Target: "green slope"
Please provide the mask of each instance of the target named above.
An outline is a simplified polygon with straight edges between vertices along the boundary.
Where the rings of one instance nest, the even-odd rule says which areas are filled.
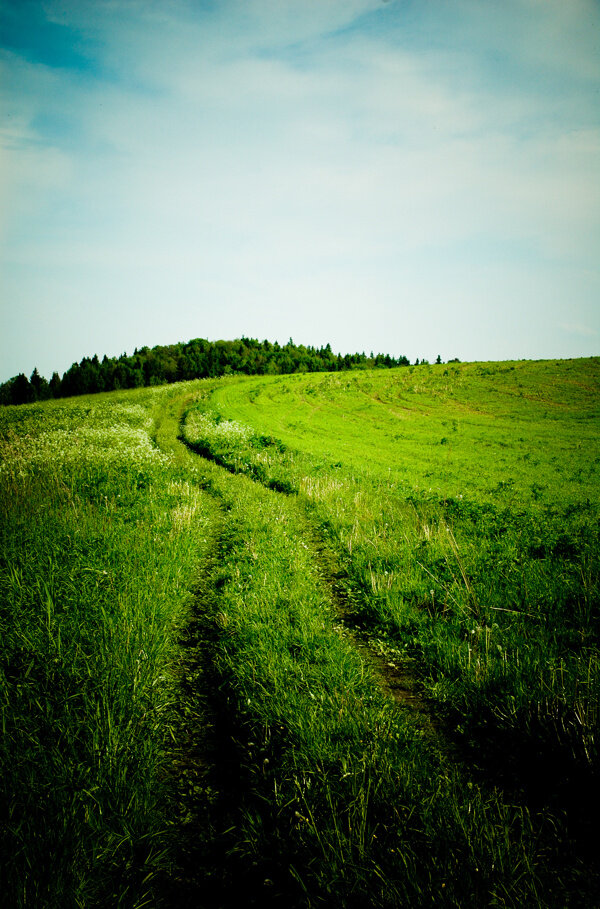
[[[227,416],[253,426],[259,433],[274,435],[291,447],[380,476],[387,474],[410,490],[432,491],[441,496],[468,496],[487,501],[505,501],[507,495],[522,502],[597,501],[600,494],[600,359],[589,360],[441,365],[341,374],[265,377],[223,382],[211,399]]]

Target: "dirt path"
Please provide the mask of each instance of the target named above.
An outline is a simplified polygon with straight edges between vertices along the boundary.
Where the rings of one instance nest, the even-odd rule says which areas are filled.
[[[212,611],[214,595],[212,579],[217,558],[220,523],[218,511],[211,526],[210,548],[200,568],[191,618],[179,639],[180,657],[173,668],[178,684],[173,709],[177,719],[165,757],[166,775],[170,796],[169,802],[172,846],[172,872],[161,884],[163,905],[184,907],[219,905],[215,897],[222,883],[217,877],[226,851],[222,833],[229,826],[220,770],[230,762],[229,749],[219,727],[219,714],[214,695],[214,683],[210,657],[210,625],[207,619]]]
[[[399,708],[410,710],[415,718],[429,735],[438,737],[441,733],[439,718],[435,717],[432,704],[425,696],[420,685],[413,661],[396,651],[392,652],[359,628],[350,592],[350,580],[340,563],[333,548],[319,532],[315,522],[311,520],[301,502],[296,496],[281,489],[275,484],[270,484],[269,488],[281,495],[285,495],[294,505],[301,534],[307,545],[314,554],[317,574],[330,601],[333,615],[337,621],[336,630],[350,642],[373,672],[374,677],[384,692]],[[219,461],[220,468],[231,473],[237,472]],[[354,598],[364,598],[364,594],[354,590]],[[194,452],[194,458],[206,459],[203,455]],[[447,752],[450,746],[445,742],[442,749]],[[252,476],[255,483],[261,482]]]
[[[364,599],[364,594],[352,587],[350,578],[337,557],[332,546],[318,530],[300,503],[296,501],[296,510],[304,539],[315,556],[315,565],[319,578],[328,594],[333,614],[337,620],[335,628],[357,650],[366,666],[370,668],[376,681],[382,690],[399,709],[410,711],[413,719],[429,737],[434,737],[443,751],[447,753],[451,750],[449,743],[443,739],[443,732],[439,718],[435,714],[432,702],[426,697],[419,681],[414,661],[368,633],[362,625],[357,604]]]
[[[180,635],[178,659],[172,670],[177,681],[172,735],[165,752],[165,780],[169,794],[168,809],[171,871],[158,881],[155,889],[157,904],[162,909],[231,909],[238,905],[236,894],[237,874],[234,835],[237,815],[244,798],[242,778],[226,696],[214,665],[214,656],[218,631],[214,618],[219,595],[216,587],[226,515],[217,497],[210,493],[208,480],[198,465],[203,462],[178,440],[180,419],[186,400],[166,399],[155,416],[154,438],[157,445],[182,467],[191,481],[206,489],[203,499],[203,519],[200,531],[204,542],[193,590],[194,597],[189,620]]]

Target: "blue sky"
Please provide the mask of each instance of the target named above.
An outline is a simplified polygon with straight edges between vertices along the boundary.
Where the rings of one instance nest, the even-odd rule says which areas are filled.
[[[572,357],[600,354],[600,2],[594,0],[150,0],[3,0],[0,4],[0,382],[19,372],[61,373],[83,355],[131,353],[136,346],[244,336],[319,345],[330,341],[335,351],[380,351],[416,357],[471,360]]]

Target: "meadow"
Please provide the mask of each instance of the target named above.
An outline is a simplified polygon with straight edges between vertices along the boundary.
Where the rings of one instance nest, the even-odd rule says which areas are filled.
[[[236,885],[243,879],[246,905],[327,906],[596,906],[600,900],[600,875],[593,837],[598,808],[599,580],[600,360],[458,364],[283,376],[231,377],[0,409],[2,523],[0,693],[2,716],[2,884],[15,906],[240,905]]]

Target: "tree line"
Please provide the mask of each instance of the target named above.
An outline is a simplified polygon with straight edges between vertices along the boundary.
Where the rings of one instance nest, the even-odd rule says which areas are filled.
[[[240,373],[251,375],[308,372],[341,371],[356,368],[386,368],[409,365],[409,360],[403,356],[395,358],[387,354],[333,354],[330,343],[319,348],[294,344],[291,338],[286,345],[242,337],[233,341],[196,339],[184,343],[137,348],[133,355],[124,354],[119,357],[85,357],[78,363],[74,363],[61,377],[55,371],[49,381],[40,375],[36,367],[29,379],[22,373],[0,385],[0,405],[12,405],[99,392],[158,385],[200,378],[209,378]]]

